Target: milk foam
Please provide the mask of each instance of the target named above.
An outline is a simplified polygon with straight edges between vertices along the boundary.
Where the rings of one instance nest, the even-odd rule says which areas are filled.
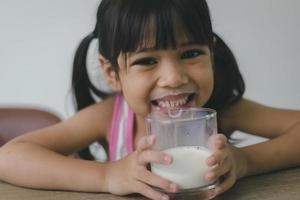
[[[180,185],[182,189],[188,189],[200,187],[205,186],[212,183],[204,180],[204,175],[209,169],[205,161],[211,154],[209,150],[203,147],[197,146],[184,146],[180,147],[174,147],[163,151],[173,157],[173,162],[171,165],[151,164],[151,168],[152,172],[158,175],[176,183]]]

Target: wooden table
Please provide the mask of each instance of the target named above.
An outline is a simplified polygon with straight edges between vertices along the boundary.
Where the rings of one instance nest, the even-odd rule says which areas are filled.
[[[238,181],[235,186],[224,194],[214,199],[217,200],[300,200],[300,168],[293,168],[295,169],[284,170],[267,174],[249,177]],[[121,197],[108,194],[84,193],[73,192],[57,191],[34,190],[14,186],[1,182],[0,183],[0,200],[130,200],[135,199],[144,200],[145,198],[137,195],[133,196]]]

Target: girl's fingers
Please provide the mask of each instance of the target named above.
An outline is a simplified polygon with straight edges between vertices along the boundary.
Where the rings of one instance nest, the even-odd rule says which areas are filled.
[[[171,156],[159,151],[146,150],[141,152],[140,153],[138,157],[138,164],[143,165],[147,165],[149,163],[155,163],[167,165],[172,163],[172,161],[173,161]]]
[[[215,152],[210,156],[206,159],[206,164],[209,166],[214,166],[214,165],[222,163],[228,156],[229,154],[228,150],[224,150],[226,149],[222,150],[218,150]]]
[[[145,136],[143,137],[138,141],[137,148],[138,151],[142,151],[147,149],[151,147],[155,142],[155,136],[153,135],[149,136]]]
[[[209,181],[214,180],[223,175],[227,173],[231,170],[232,166],[232,162],[231,164],[227,158],[222,164],[218,165],[211,170],[206,173],[205,175],[205,179]]]
[[[226,191],[231,188],[234,184],[236,179],[233,174],[234,173],[230,172],[223,182],[219,183],[221,184],[219,185],[215,188],[215,193],[218,195]]]
[[[225,135],[223,134],[217,134],[216,137],[214,144],[217,149],[221,149],[225,147],[227,143],[227,139]]]
[[[142,175],[139,179],[143,182],[148,184],[162,189],[169,192],[173,193],[178,192],[179,188],[179,185],[163,178],[159,176],[154,174],[151,172],[147,170],[146,169],[144,173],[141,173]]]
[[[137,193],[141,194],[150,199],[157,200],[169,200],[169,199],[168,195],[162,193],[155,190],[149,186],[140,182],[135,186],[134,191],[136,193]]]
[[[216,150],[224,148],[227,144],[227,139],[225,135],[221,134],[218,134],[214,135],[210,137],[208,142],[209,146],[212,150]]]

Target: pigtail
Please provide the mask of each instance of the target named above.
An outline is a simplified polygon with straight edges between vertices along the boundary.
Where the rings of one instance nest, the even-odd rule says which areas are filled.
[[[239,69],[238,64],[234,55],[231,50],[227,45],[218,35],[214,33],[215,41],[213,50],[214,56],[214,90],[212,95],[210,99],[205,106],[213,108],[220,111],[229,107],[241,99],[244,93],[245,89],[245,84],[242,76]]]
[[[88,74],[86,60],[87,55],[90,44],[92,40],[96,38],[96,33],[91,33],[82,40],[77,50],[76,51],[74,60],[73,64],[72,83],[72,88],[76,106],[76,108],[78,111],[90,105],[96,103],[92,95],[94,94],[102,99],[108,98],[109,94],[99,90],[92,84]],[[91,154],[88,148],[86,148],[78,152],[79,156],[84,159],[89,160],[94,160],[94,158]],[[107,148],[107,144],[105,140],[99,141],[106,150]]]
[[[75,54],[73,65],[72,84],[72,88],[75,100],[77,110],[80,110],[94,103],[95,103],[95,101],[91,93],[92,93],[101,98],[101,99],[105,99],[109,94],[106,93],[97,89],[91,82],[87,71],[86,60],[87,55],[89,47],[90,44],[92,40],[96,38],[95,34],[91,33],[82,40]]]
[[[214,33],[214,38],[215,40],[213,48],[214,62],[214,88],[213,93],[210,98],[205,107],[209,107],[214,109],[220,112],[224,110],[239,101],[242,97],[245,91],[245,83],[243,78],[240,72],[237,61],[232,51],[222,39],[221,37]],[[231,133],[227,133],[219,127],[218,131],[223,133],[230,138]],[[231,139],[234,143],[236,141]],[[218,117],[218,121],[220,120]]]

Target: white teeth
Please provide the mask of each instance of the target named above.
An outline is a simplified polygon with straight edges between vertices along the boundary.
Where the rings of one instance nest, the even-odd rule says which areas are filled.
[[[184,105],[187,103],[188,97],[184,97],[184,98],[177,100],[159,100],[157,101],[159,106],[163,108],[172,108]]]

